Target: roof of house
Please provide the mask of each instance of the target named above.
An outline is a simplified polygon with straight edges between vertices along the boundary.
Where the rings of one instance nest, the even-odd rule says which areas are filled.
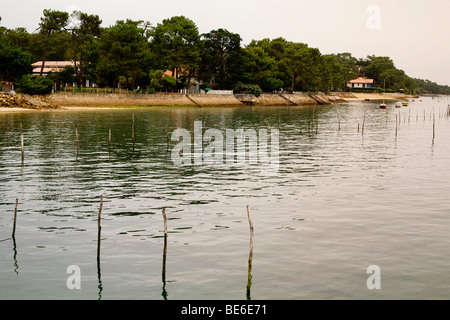
[[[67,66],[74,66],[74,61],[45,61],[44,69],[45,68],[63,68]],[[33,68],[41,67],[43,61],[38,61],[34,63],[32,65]]]
[[[370,79],[359,77],[358,78],[350,81],[348,82],[352,83],[357,83],[368,84],[372,84],[374,83],[374,79]]]
[[[45,74],[49,73],[50,72],[60,72],[64,70],[64,68],[50,68],[44,67],[43,72]],[[41,67],[37,67],[39,68],[33,68],[33,73],[35,74],[39,74],[41,71]]]

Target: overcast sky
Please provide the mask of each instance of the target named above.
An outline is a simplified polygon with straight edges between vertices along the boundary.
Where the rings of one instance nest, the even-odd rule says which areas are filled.
[[[219,28],[224,28],[241,35],[244,45],[255,39],[283,37],[289,41],[302,42],[319,49],[323,54],[331,53],[348,52],[359,59],[368,55],[387,56],[392,58],[397,68],[404,70],[409,76],[426,79],[442,84],[450,85],[450,0],[283,0],[224,0],[220,1],[178,0],[152,1],[122,0],[3,0],[0,8],[1,24],[9,28],[25,27],[31,32],[37,28],[43,9],[70,11],[77,9],[90,14],[98,14],[103,21],[103,26],[109,26],[121,19],[146,20],[155,25],[164,19],[179,15],[183,15],[193,20],[197,25],[201,34]]]

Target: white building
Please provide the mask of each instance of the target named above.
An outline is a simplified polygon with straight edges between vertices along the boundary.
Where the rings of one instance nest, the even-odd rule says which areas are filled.
[[[374,79],[370,79],[359,77],[356,79],[352,80],[347,83],[347,86],[351,88],[370,88],[374,87]]]
[[[42,76],[47,76],[50,72],[54,72],[55,73],[63,71],[65,67],[70,67],[77,68],[74,66],[76,66],[74,61],[45,61],[44,67],[43,71]],[[42,61],[38,61],[32,64],[33,71],[33,75],[40,75],[42,66]],[[95,87],[95,84],[90,82],[89,80],[86,80],[85,86],[88,87]],[[73,83],[73,87],[77,87],[77,83]],[[78,61],[77,64],[78,66]]]

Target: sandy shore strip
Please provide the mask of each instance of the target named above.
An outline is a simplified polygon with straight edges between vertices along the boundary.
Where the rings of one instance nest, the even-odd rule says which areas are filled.
[[[354,97],[345,97],[344,99],[348,101],[359,101],[368,99],[371,100],[398,100],[411,99],[418,98],[418,96],[407,95],[399,93],[352,93]]]
[[[4,107],[0,107],[0,113],[4,113],[11,112],[11,113],[16,112],[33,112],[50,111],[48,110],[30,109],[28,108],[16,108]]]

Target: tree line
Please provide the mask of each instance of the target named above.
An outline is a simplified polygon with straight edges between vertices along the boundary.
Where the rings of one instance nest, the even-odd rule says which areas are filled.
[[[369,56],[357,59],[349,53],[323,54],[316,48],[311,48],[307,44],[288,41],[283,38],[255,40],[244,46],[240,35],[221,28],[201,35],[195,22],[183,16],[177,16],[166,19],[154,26],[149,21],[120,20],[110,27],[101,27],[102,21],[99,16],[76,11],[72,13],[46,9],[35,32],[30,33],[24,28],[9,29],[0,25],[0,77],[14,80],[20,86],[32,82],[45,82],[60,85],[74,82],[81,88],[88,79],[100,87],[121,88],[154,92],[160,90],[177,90],[199,84],[204,88],[244,90],[255,87],[262,91],[269,92],[282,89],[292,91],[328,91],[349,90],[347,82],[359,76],[375,79],[376,88],[394,91],[400,90],[417,93],[450,94],[450,88],[425,80],[412,78],[396,67],[389,57]],[[59,61],[74,60],[76,65],[50,75],[45,80],[30,76],[32,62],[43,61],[40,71],[42,75],[46,61]]]

